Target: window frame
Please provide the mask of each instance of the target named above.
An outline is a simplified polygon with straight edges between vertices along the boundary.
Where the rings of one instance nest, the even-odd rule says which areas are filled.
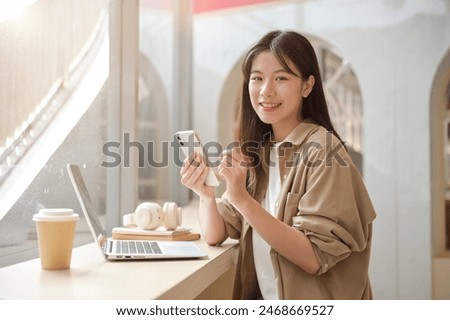
[[[135,141],[136,131],[136,112],[138,101],[138,70],[139,48],[138,44],[139,34],[139,0],[122,1],[118,0],[110,0],[110,19],[114,20],[117,24],[111,23],[110,28],[110,70],[111,84],[114,89],[115,94],[110,102],[111,117],[107,119],[108,123],[107,141],[116,141],[121,143],[120,151],[123,155],[123,133],[128,132],[131,140]],[[112,228],[121,224],[122,215],[134,211],[137,202],[138,180],[137,170],[138,156],[137,152],[134,148],[130,150],[130,167],[126,168],[121,165],[117,167],[107,169],[106,222],[107,235],[110,236]],[[120,68],[113,68],[117,63]]]

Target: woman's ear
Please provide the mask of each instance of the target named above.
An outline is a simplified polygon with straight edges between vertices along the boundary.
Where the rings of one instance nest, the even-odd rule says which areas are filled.
[[[303,90],[302,94],[303,98],[307,98],[311,92],[313,88],[315,83],[315,79],[313,75],[310,75],[307,80],[307,81],[304,82]]]

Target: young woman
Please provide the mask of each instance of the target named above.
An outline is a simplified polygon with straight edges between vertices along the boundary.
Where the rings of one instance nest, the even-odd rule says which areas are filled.
[[[200,196],[199,215],[203,237],[211,245],[219,244],[229,237],[239,239],[240,245],[234,293],[234,299],[371,299],[372,295],[368,273],[373,221],[375,212],[361,177],[331,123],[323,90],[316,55],[308,39],[295,32],[274,31],[267,34],[247,53],[243,63],[243,84],[239,132],[239,147],[224,152],[218,172],[226,182],[226,193],[216,200],[213,188],[203,184],[209,169],[200,159],[186,159],[181,172],[181,182]]]

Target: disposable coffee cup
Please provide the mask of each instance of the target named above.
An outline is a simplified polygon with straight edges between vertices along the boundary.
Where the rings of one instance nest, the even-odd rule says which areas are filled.
[[[74,214],[72,209],[41,209],[38,213],[33,215],[33,220],[36,224],[38,243],[42,269],[49,270],[57,270],[70,268],[73,243],[76,225],[79,215],[75,213]]]

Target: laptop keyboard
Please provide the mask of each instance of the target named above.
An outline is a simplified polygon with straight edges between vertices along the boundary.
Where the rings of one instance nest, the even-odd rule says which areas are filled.
[[[151,241],[142,241],[124,240],[116,241],[116,254],[163,254],[157,242]]]

